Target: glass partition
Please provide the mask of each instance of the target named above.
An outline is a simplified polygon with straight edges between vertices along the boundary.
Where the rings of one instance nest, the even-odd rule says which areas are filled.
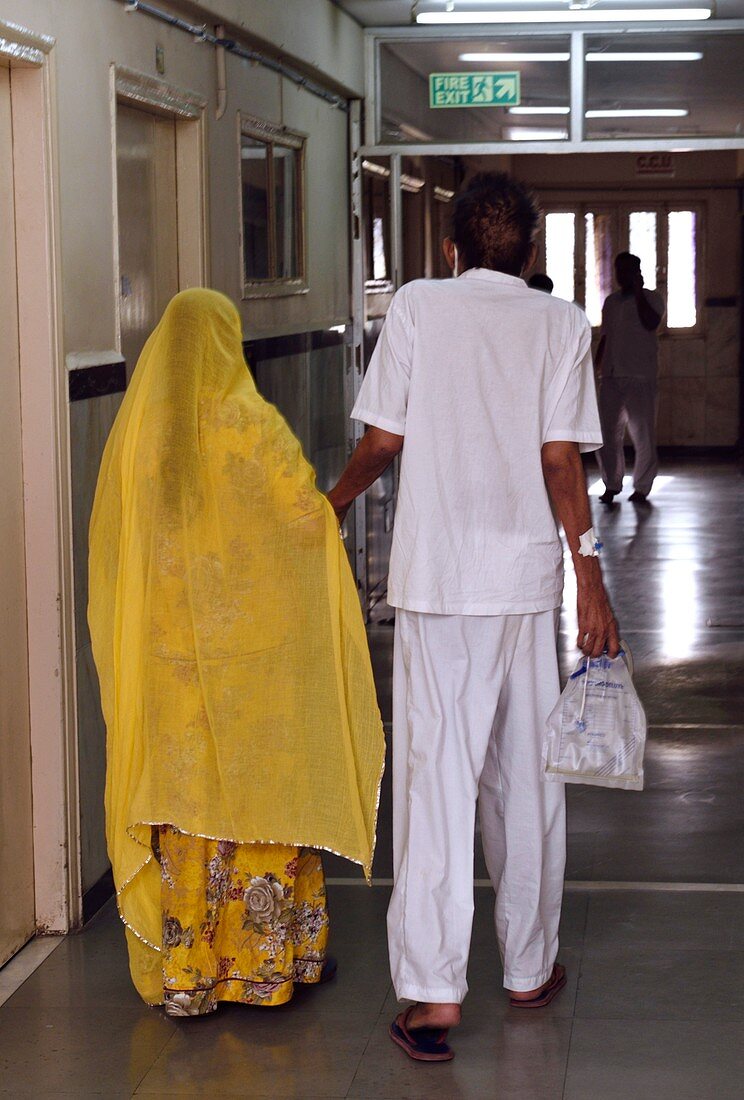
[[[570,90],[570,41],[568,35],[535,38],[469,39],[429,39],[382,43],[380,49],[380,141],[385,144],[405,143],[567,140]]]
[[[665,33],[622,35],[588,35],[585,40],[586,118],[586,136],[590,139],[626,139],[636,137],[743,137],[744,130],[744,35],[732,33]]]

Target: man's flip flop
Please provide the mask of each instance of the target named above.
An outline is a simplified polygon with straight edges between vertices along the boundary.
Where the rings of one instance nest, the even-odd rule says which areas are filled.
[[[421,1061],[434,1062],[451,1061],[454,1057],[454,1052],[446,1042],[448,1030],[424,1027],[408,1028],[407,1023],[409,1016],[415,1006],[411,1006],[397,1017],[390,1026],[389,1032],[391,1039],[405,1051],[412,1059]]]
[[[517,1008],[538,1008],[547,1006],[566,985],[566,968],[556,963],[550,980],[538,995],[525,1001],[510,996],[510,1006]]]

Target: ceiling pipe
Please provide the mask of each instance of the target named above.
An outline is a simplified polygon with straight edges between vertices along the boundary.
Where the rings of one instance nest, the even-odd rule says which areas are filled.
[[[235,40],[218,36],[207,31],[205,25],[195,25],[141,0],[123,0],[125,12],[140,12],[189,34],[198,42],[208,43],[243,59],[256,63],[284,77],[296,85],[344,112],[349,112],[349,105],[345,98],[328,90],[313,80],[304,76],[296,70],[259,52],[242,46]]]
[[[227,106],[227,85],[226,62],[226,54],[224,49],[218,49],[215,51],[217,86],[217,90],[215,114],[215,119],[219,121],[224,116]],[[215,34],[218,40],[225,40],[225,30],[224,25],[220,25],[215,26]]]

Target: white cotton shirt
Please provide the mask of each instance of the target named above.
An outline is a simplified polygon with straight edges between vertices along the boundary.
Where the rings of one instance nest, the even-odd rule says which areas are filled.
[[[388,602],[393,606],[420,612],[462,615],[498,615],[546,611],[560,605],[563,583],[562,550],[541,467],[541,447],[548,441],[576,441],[584,451],[598,449],[602,444],[590,350],[591,329],[583,312],[575,306],[528,287],[522,279],[486,269],[470,269],[454,280],[415,280],[396,292],[351,417],[405,438],[388,582]]]
[[[658,368],[658,341],[657,332],[646,329],[641,322],[634,294],[627,294],[617,291],[608,296],[603,306],[601,331],[606,340],[602,368],[603,377],[639,377],[651,381],[656,381]],[[658,293],[644,288],[644,294],[651,307],[662,317],[664,313],[664,300]]]

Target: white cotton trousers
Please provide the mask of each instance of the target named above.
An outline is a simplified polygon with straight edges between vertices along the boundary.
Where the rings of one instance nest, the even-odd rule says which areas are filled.
[[[658,470],[656,430],[658,399],[656,382],[641,377],[602,377],[599,392],[599,408],[604,446],[597,452],[600,471],[606,488],[613,493],[621,493],[625,471],[624,440],[627,426],[635,451],[633,475],[634,488],[645,496],[649,493]]]
[[[558,611],[502,616],[446,616],[397,610],[393,681],[393,815],[394,887],[388,914],[388,934],[392,976],[398,998],[437,1003],[461,1003],[467,992],[466,976],[473,917],[473,874],[476,801],[488,871],[496,893],[495,922],[506,988],[516,991],[534,990],[550,978],[556,957],[565,865],[565,798],[563,785],[541,781],[541,749],[547,719],[559,695],[556,638]]]

